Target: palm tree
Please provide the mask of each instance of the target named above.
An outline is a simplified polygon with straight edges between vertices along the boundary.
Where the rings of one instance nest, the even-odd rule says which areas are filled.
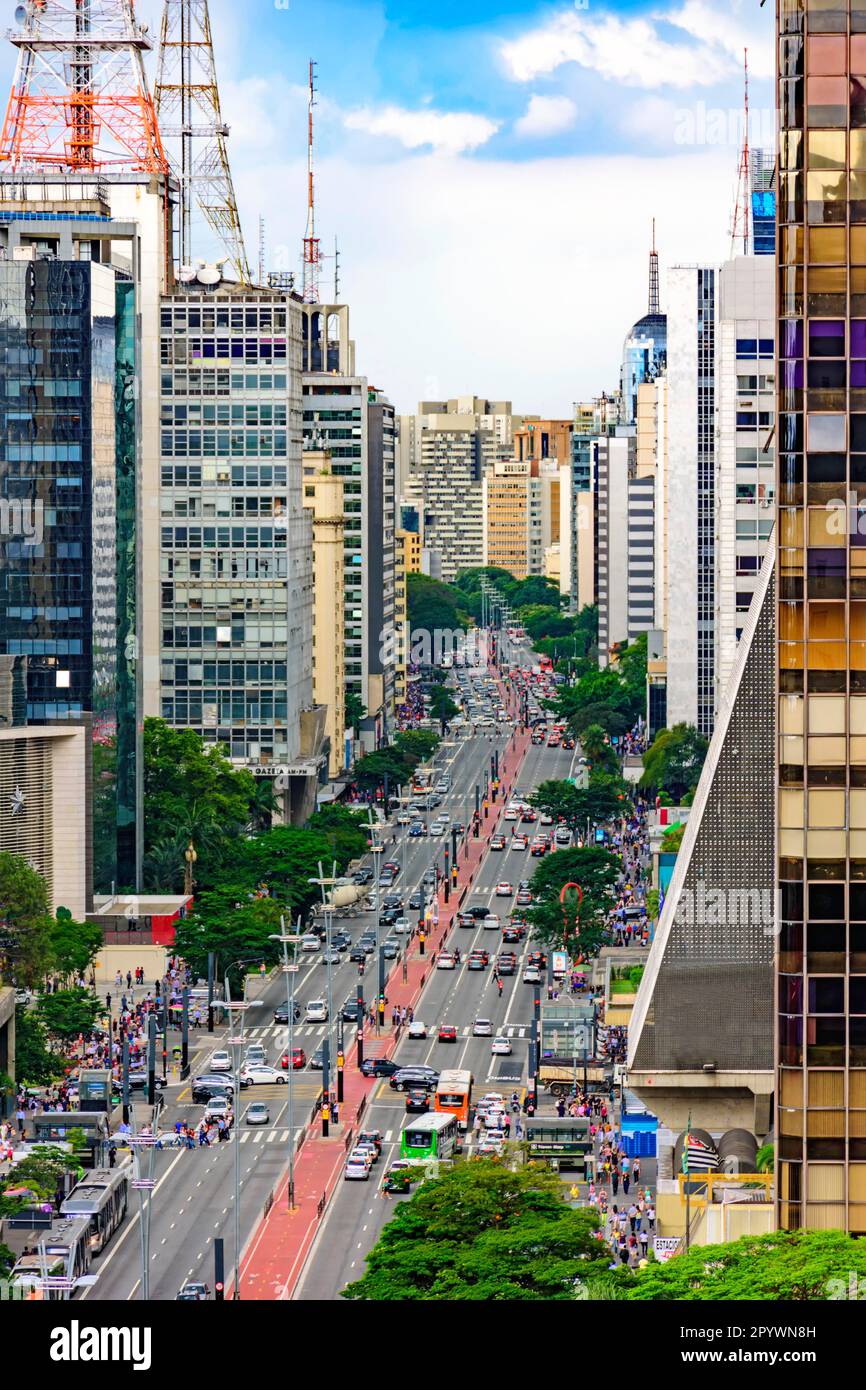
[[[279,812],[280,806],[271,781],[263,778],[256,778],[254,791],[250,799],[250,829],[255,832],[267,830],[271,828],[273,816]]]
[[[157,842],[145,858],[144,865],[144,879],[149,890],[159,892],[174,893],[178,892],[183,881],[185,864],[184,855],[187,843],[182,835],[172,838],[165,838]]]
[[[583,732],[580,737],[580,741],[584,754],[591,763],[596,763],[605,757],[605,751],[609,746],[606,742],[605,730],[599,724],[590,724]]]

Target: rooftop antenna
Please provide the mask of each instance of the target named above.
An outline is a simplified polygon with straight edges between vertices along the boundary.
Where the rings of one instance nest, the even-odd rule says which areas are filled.
[[[340,256],[337,237],[335,235],[334,247],[335,245],[334,256],[334,304],[340,303]]]
[[[319,303],[320,241],[316,235],[315,216],[314,171],[314,109],[317,91],[316,81],[317,75],[317,64],[310,59],[309,68],[308,134],[308,208],[303,260],[303,298],[305,303]]]
[[[265,219],[260,215],[259,222],[258,274],[258,284],[262,287],[265,283]]]
[[[145,26],[137,22],[131,0],[31,0],[15,9],[16,28],[8,36],[17,53],[16,71],[0,136],[0,169],[56,171],[69,174],[142,172],[167,174],[168,166],[145,73],[143,55],[153,47]]]
[[[650,255],[649,278],[649,307],[648,311],[650,315],[660,315],[659,264],[656,246],[656,221],[653,217],[652,228],[652,247]]]
[[[212,231],[219,237],[241,283],[249,286],[251,278],[227,153],[228,126],[222,118],[207,0],[164,0],[157,81],[154,94],[156,111],[164,138],[173,142],[171,163],[180,183],[180,231],[178,253],[180,267],[193,264],[192,207],[195,202]]]
[[[731,240],[731,255],[738,239],[742,238],[744,256],[749,254],[751,237],[750,233],[751,225],[750,211],[751,193],[751,160],[749,138],[750,115],[749,110],[749,86],[748,49],[744,49],[744,134],[738,173],[738,185]]]

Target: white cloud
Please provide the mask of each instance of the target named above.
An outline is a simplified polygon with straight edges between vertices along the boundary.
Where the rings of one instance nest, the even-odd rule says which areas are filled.
[[[530,99],[526,113],[515,122],[515,130],[520,136],[535,137],[543,137],[557,134],[569,129],[574,125],[577,115],[577,107],[571,99],[565,96],[546,96],[534,94]]]
[[[685,0],[682,8],[665,16],[667,22],[685,31],[694,38],[721,48],[731,55],[738,68],[742,67],[744,49],[748,48],[750,71],[758,78],[772,78],[774,74],[774,58],[770,24],[760,10],[751,3],[745,8],[742,0],[727,0],[728,12],[711,0]]]
[[[452,155],[475,149],[487,143],[496,133],[501,123],[473,113],[444,113],[433,110],[409,110],[392,105],[376,108],[364,108],[348,113],[345,118],[345,124],[348,129],[376,136],[385,136],[396,140],[407,149],[414,150],[429,146],[437,153]]]
[[[708,86],[730,76],[735,69],[728,43],[717,43],[711,29],[705,42],[683,44],[666,41],[659,33],[658,22],[677,23],[673,15],[621,20],[609,14],[595,19],[572,12],[562,12],[547,23],[501,46],[500,51],[508,73],[515,81],[526,82],[571,62],[599,73],[604,78],[649,89],[667,86],[683,89],[698,86]],[[703,27],[703,4],[685,5],[690,24]]]

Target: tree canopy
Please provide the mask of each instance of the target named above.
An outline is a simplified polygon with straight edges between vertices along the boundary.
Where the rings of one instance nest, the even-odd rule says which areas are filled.
[[[708,749],[708,742],[692,724],[680,723],[671,728],[660,731],[644,757],[644,770],[640,783],[641,788],[665,792],[678,801],[696,788]]]
[[[567,781],[548,780],[541,783],[529,799],[532,805],[540,811],[566,823],[573,832],[582,832],[588,823],[596,825],[623,814],[627,807],[626,794],[619,780],[600,774],[590,776],[587,788],[576,787]]]
[[[33,986],[39,982],[51,964],[50,936],[52,921],[48,908],[48,896],[45,883],[40,875],[22,856],[0,852],[0,975],[14,977],[17,983]]]
[[[458,605],[458,595],[452,587],[427,575],[412,573],[407,576],[407,599],[409,624],[412,631],[423,630],[432,633],[436,631],[457,631],[467,628],[467,617]]]
[[[438,1178],[423,1183],[409,1200],[400,1204],[368,1257],[365,1275],[342,1291],[345,1298],[378,1301],[561,1301],[573,1299],[576,1278],[609,1261],[596,1235],[598,1223],[596,1213],[568,1206],[557,1176],[545,1170],[525,1167],[514,1171],[494,1159],[459,1163]]]
[[[569,883],[579,884],[583,894],[579,920],[579,950],[585,959],[594,957],[608,939],[608,917],[621,868],[618,858],[598,845],[557,851],[544,857],[534,872],[531,882],[534,903],[526,912],[534,934],[551,945],[574,949],[573,920],[570,915],[567,922],[560,900],[562,889]]]

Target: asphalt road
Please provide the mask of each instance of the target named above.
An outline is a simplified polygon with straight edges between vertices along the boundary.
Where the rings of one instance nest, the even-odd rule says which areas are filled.
[[[156,1153],[152,1202],[149,1271],[151,1300],[172,1300],[186,1279],[201,1279],[213,1285],[213,1239],[224,1236],[227,1278],[234,1264],[234,1210],[235,1139],[192,1151],[169,1149]],[[258,1225],[266,1203],[287,1164],[289,1131],[286,1085],[251,1087],[242,1093],[238,1125],[240,1162],[240,1243],[242,1249]],[[98,1283],[83,1292],[81,1298],[120,1301],[142,1298],[140,1235],[137,1194],[132,1194],[129,1217],[104,1252],[93,1261]],[[506,738],[478,735],[441,746],[435,766],[449,766],[453,788],[439,809],[453,819],[468,822],[474,809],[476,783],[483,785],[492,751],[505,748]],[[453,1012],[471,1021],[474,1009],[491,1009],[490,1017],[499,1019],[508,1000],[507,990],[498,1012],[494,1009],[488,976],[470,975],[464,987],[463,973],[436,972],[424,1002],[433,1017],[451,992],[461,997]],[[268,984],[258,1005],[245,1013],[245,1037],[264,1044],[273,1062],[287,1045],[287,1028],[273,1025],[272,1008],[285,1001],[285,985],[280,975]],[[385,856],[402,863],[405,836],[405,867],[393,888],[408,898],[437,854],[441,863],[446,840],[409,839],[403,829],[396,849],[388,846]],[[295,1140],[306,1125],[321,1087],[321,1073],[307,1069],[295,1073],[293,1129]],[[176,1120],[199,1121],[203,1107],[192,1105],[189,1084],[168,1085],[161,1129],[173,1131]],[[301,971],[296,977],[296,999],[302,1008],[307,1000],[326,996],[327,970],[317,952],[310,960],[301,959]],[[222,1027],[213,1034],[191,1034],[192,1075],[203,1071],[212,1051],[226,1044],[227,1031]],[[332,994],[335,1012],[357,988],[357,966],[345,959],[332,969]],[[326,1024],[296,1026],[294,1042],[310,1055],[325,1037]],[[259,1129],[245,1126],[245,1111],[251,1099],[267,1101],[271,1111],[270,1124]],[[334,923],[351,934],[353,942],[376,920],[373,912]],[[532,862],[527,855],[499,855],[494,860],[510,859],[509,872],[514,879],[529,875]],[[467,1047],[461,1039],[452,1066],[463,1054],[480,1057],[484,1045],[477,1040]],[[375,988],[376,974],[371,957],[363,981],[369,999]],[[377,1115],[369,1120],[385,1129],[398,1125],[398,1116],[386,1125]],[[433,1045],[420,1044],[425,1056]],[[346,1282],[341,1273],[335,1289]]]
[[[500,933],[484,929],[480,923],[474,928],[454,928],[448,944],[460,947],[461,965],[453,971],[434,970],[415,1010],[415,1019],[425,1021],[429,1035],[427,1040],[401,1039],[394,1054],[397,1061],[471,1070],[475,1079],[474,1094],[478,1096],[491,1089],[507,1096],[525,1086],[532,1013],[533,986],[522,983],[523,959],[530,947],[528,939],[513,948],[519,957],[516,975],[504,977],[502,998],[498,994],[491,967],[482,972],[468,972],[464,962],[473,946],[485,946],[494,956],[501,944]],[[342,1182],[330,1203],[294,1297],[306,1301],[334,1301],[346,1284],[364,1274],[364,1259],[392,1214],[395,1198],[378,1193],[382,1172],[399,1154],[400,1133],[406,1118],[405,1097],[383,1080],[371,1091],[364,1127],[381,1130],[385,1139],[382,1155],[367,1182]],[[496,896],[496,883],[506,879],[514,888],[522,878],[530,878],[538,862],[528,852],[488,851],[466,905],[486,905],[505,921],[514,900]],[[543,747],[531,747],[516,789],[526,795],[544,779],[568,777],[577,753]],[[511,1037],[512,1056],[491,1056],[491,1037],[472,1037],[472,1027],[477,1017],[491,1021],[495,1033]],[[435,1033],[440,1023],[454,1024],[458,1032],[457,1043],[438,1043]],[[510,845],[510,824],[502,827]],[[531,835],[535,827],[522,826]]]

